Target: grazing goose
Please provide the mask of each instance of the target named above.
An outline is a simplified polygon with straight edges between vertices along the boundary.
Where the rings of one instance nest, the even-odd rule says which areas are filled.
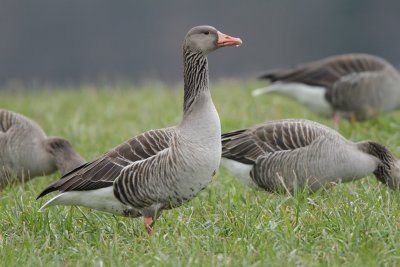
[[[347,54],[327,58],[297,66],[292,68],[272,70],[263,75],[261,78],[270,80],[272,84],[264,88],[256,89],[253,93],[254,96],[270,92],[278,92],[292,97],[301,103],[307,106],[313,111],[319,114],[327,116],[333,116],[336,127],[338,125],[341,117],[360,120],[363,120],[371,116],[396,109],[400,107],[400,74],[392,65],[383,59],[378,57],[366,54]]]
[[[209,26],[199,26],[191,29],[186,35],[183,46],[184,72],[184,93],[183,116],[182,121],[174,127],[148,131],[135,137],[116,147],[99,158],[85,164],[64,176],[58,181],[52,183],[40,194],[38,198],[58,189],[61,193],[45,203],[41,210],[54,205],[79,205],[122,216],[133,217],[144,216],[144,226],[150,235],[152,231],[152,225],[162,210],[177,207],[193,198],[210,183],[220,162],[221,152],[221,134],[219,117],[212,100],[209,88],[207,55],[218,48],[242,44],[241,40],[224,34]]]
[[[57,137],[47,137],[43,130],[33,121],[19,114],[6,110],[0,109],[0,188],[10,183],[18,181],[26,181],[37,176],[47,175],[52,173],[58,169],[64,174],[76,167],[86,162],[81,156],[74,151],[71,145],[67,140]]]
[[[292,192],[307,186],[312,192],[332,182],[347,182],[361,178],[371,173],[375,175],[377,179],[392,188],[397,188],[400,184],[400,165],[391,152],[381,144],[371,141],[366,141],[355,143],[347,140],[334,130],[315,122],[301,119],[288,119],[268,122],[251,128],[226,133],[222,135],[222,157],[221,164],[227,168],[232,174],[245,184],[272,192],[278,192],[283,191]]]

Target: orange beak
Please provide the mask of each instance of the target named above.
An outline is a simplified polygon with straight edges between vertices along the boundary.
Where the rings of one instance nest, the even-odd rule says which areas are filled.
[[[222,33],[218,31],[218,38],[217,45],[219,48],[229,46],[234,46],[234,45],[238,46],[242,44],[242,40],[239,38],[232,37],[223,33]]]

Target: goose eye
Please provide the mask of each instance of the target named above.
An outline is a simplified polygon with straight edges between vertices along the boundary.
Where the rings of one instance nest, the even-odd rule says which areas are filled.
[[[207,31],[203,33],[206,35],[210,35],[208,34],[211,32]]]

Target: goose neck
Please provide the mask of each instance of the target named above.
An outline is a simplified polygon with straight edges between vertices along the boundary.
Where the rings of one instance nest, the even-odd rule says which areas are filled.
[[[184,50],[184,56],[183,54],[184,62],[184,114],[189,112],[201,93],[208,91],[208,66],[207,57],[201,53],[194,52],[189,50]]]

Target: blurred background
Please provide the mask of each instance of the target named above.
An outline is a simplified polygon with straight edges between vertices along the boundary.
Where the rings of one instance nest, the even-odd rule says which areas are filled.
[[[202,24],[213,25],[226,34],[243,38],[243,47],[226,49],[223,53],[215,53],[210,56],[211,77],[216,80],[223,78],[252,78],[269,68],[283,67],[340,53],[359,52],[371,53],[385,58],[396,66],[400,65],[400,1],[350,0],[323,1],[319,0],[272,0],[268,1],[210,0],[195,1],[179,0],[160,1],[96,0],[0,0],[0,89],[16,83],[29,87],[36,87],[43,84],[58,85],[73,85],[83,83],[112,82],[141,82],[154,79],[170,83],[182,80],[181,43],[186,33],[191,27]]]

